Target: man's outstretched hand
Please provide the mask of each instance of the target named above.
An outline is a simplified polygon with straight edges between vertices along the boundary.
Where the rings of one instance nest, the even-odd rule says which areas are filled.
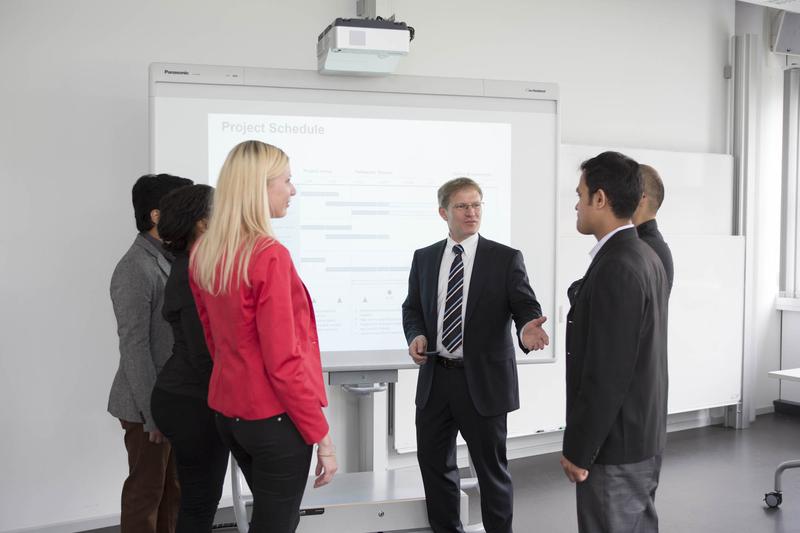
[[[522,332],[522,343],[527,349],[532,351],[541,350],[549,344],[549,337],[542,327],[542,325],[546,322],[547,318],[546,316],[542,316],[533,320],[532,320],[525,325]]]

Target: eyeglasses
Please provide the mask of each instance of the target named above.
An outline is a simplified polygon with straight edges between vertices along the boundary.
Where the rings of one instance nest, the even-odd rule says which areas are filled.
[[[480,201],[482,202],[464,203],[452,204],[452,208],[460,212],[465,212],[470,208],[477,212],[481,211],[483,206],[484,202]]]

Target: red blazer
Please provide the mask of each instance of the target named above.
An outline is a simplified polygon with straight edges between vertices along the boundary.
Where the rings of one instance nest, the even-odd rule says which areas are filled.
[[[258,241],[248,268],[250,285],[232,283],[229,293],[214,296],[199,287],[192,272],[190,282],[211,357],[214,363],[209,388],[208,404],[214,410],[226,416],[251,420],[267,418],[283,413],[288,414],[307,444],[319,442],[328,432],[328,425],[322,410],[327,401],[322,375],[317,330],[311,299],[295,269],[288,250],[279,242],[265,238]]]

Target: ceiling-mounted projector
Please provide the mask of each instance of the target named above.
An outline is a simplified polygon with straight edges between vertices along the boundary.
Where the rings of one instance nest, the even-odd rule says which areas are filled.
[[[409,53],[410,43],[414,36],[414,30],[405,23],[379,18],[373,19],[352,19],[338,18],[319,35],[317,47],[318,71],[323,74],[358,75],[386,75],[394,70],[402,57]]]

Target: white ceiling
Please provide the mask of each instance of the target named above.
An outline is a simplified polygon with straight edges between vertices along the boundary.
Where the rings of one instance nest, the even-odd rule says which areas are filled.
[[[798,13],[800,13],[800,0],[739,0],[749,3],[783,10]]]

